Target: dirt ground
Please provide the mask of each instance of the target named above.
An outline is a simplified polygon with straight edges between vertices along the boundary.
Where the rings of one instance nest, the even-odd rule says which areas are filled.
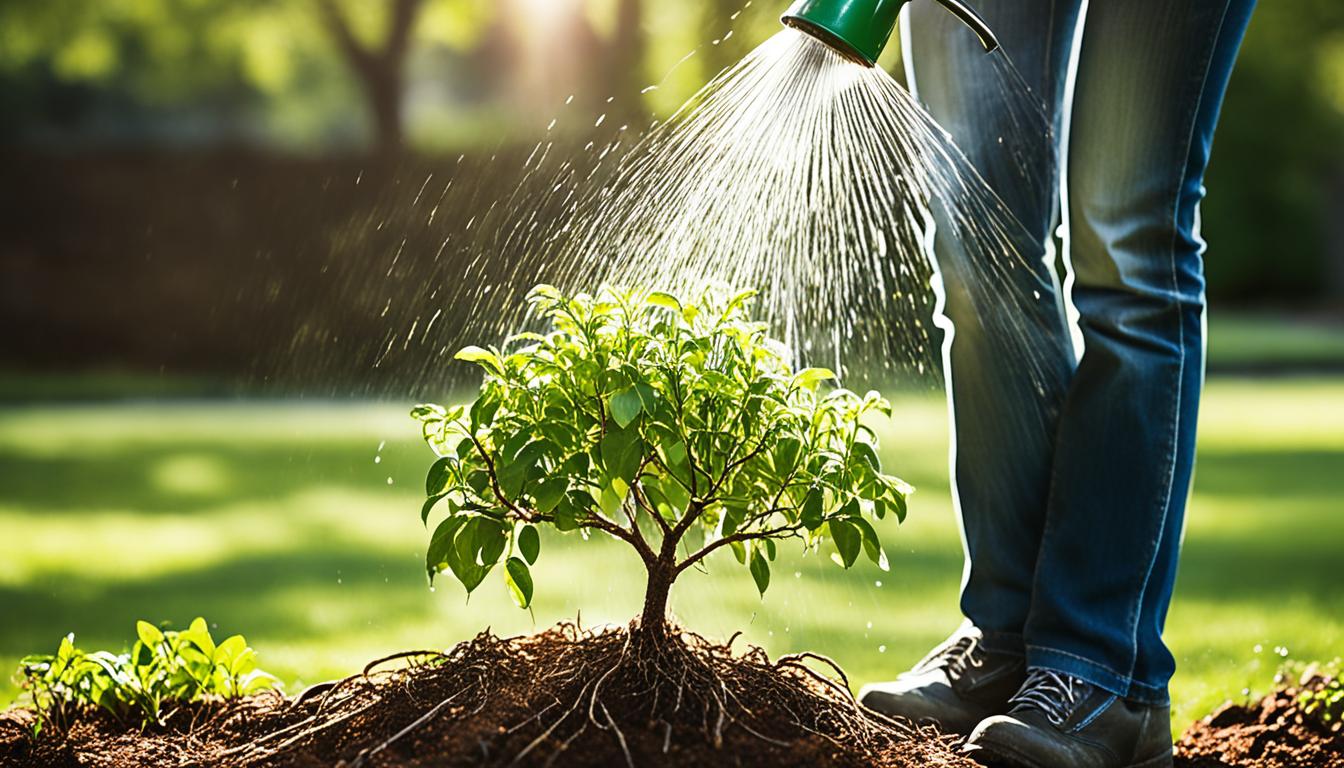
[[[789,656],[771,660],[757,648],[730,649],[685,632],[651,643],[624,629],[589,632],[565,625],[538,635],[504,640],[486,633],[445,653],[414,653],[375,662],[356,676],[311,688],[290,700],[275,693],[235,702],[209,702],[183,707],[169,714],[164,725],[141,732],[100,713],[78,713],[66,730],[30,740],[31,713],[15,711],[0,716],[0,763],[22,767],[187,765],[200,766],[596,766],[827,766],[895,768],[969,768],[976,764],[955,754],[953,739],[859,709],[840,671],[818,656]]]
[[[1191,726],[1177,744],[1178,766],[1185,768],[1221,768],[1225,766],[1245,766],[1257,768],[1344,768],[1344,730],[1338,720],[1328,725],[1303,713],[1296,702],[1298,689],[1284,689],[1253,704],[1228,703],[1209,716]]]
[[[747,766],[875,768],[970,768],[977,764],[956,754],[957,739],[887,718],[857,706],[842,671],[822,657],[805,654],[769,659],[759,648],[716,644],[686,631],[651,640],[623,628],[588,632],[568,623],[538,635],[501,639],[487,632],[446,652],[411,652],[373,662],[357,675],[311,687],[291,699],[274,692],[238,701],[201,702],[169,711],[163,724],[140,731],[101,712],[64,711],[65,728],[48,725],[39,738],[31,738],[35,715],[21,708],[0,714],[0,765],[27,768],[177,766],[578,766]],[[1344,768],[1344,731],[1303,714],[1296,703],[1297,690],[1285,690],[1250,705],[1229,704],[1189,728],[1177,745],[1177,768]]]

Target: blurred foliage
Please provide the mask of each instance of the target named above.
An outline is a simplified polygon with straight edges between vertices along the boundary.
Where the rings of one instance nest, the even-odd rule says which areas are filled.
[[[784,0],[695,0],[671,3],[625,0],[6,0],[0,13],[0,141],[61,147],[118,144],[169,146],[234,143],[314,153],[407,143],[418,149],[445,153],[531,140],[558,116],[558,131],[591,135],[597,113],[607,113],[609,126],[638,126],[672,111],[708,79],[775,31]],[[1209,264],[1211,293],[1220,300],[1344,296],[1344,228],[1331,217],[1344,203],[1344,5],[1336,0],[1284,0],[1259,5],[1226,104],[1209,178],[1212,194],[1204,208],[1204,226],[1215,248]],[[405,45],[398,48],[394,21],[400,11],[409,14]],[[895,72],[900,53],[894,45],[882,64]]]
[[[1304,296],[1344,296],[1344,234],[1333,221],[1344,204],[1344,4],[1334,0],[1293,0],[1259,4],[1249,29],[1223,111],[1207,182],[1212,193],[1204,207],[1204,228],[1214,247],[1207,265],[1212,293],[1223,298],[1240,299],[1274,296],[1299,300]]]

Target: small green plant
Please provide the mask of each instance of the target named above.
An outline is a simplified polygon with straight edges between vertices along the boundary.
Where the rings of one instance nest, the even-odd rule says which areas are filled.
[[[1298,679],[1301,690],[1297,700],[1304,714],[1315,717],[1328,724],[1338,723],[1344,720],[1344,683],[1341,679],[1341,662],[1337,660],[1329,664],[1314,664],[1304,667],[1295,675]]]
[[[747,316],[752,293],[687,300],[664,293],[603,292],[569,297],[542,285],[529,296],[534,311],[550,324],[549,332],[515,334],[500,349],[465,348],[456,358],[478,364],[486,376],[477,398],[468,406],[419,405],[411,412],[438,458],[427,474],[423,522],[438,510],[447,512],[431,536],[425,561],[430,579],[448,569],[471,593],[502,560],[505,580],[517,604],[528,608],[535,590],[530,569],[541,549],[538,526],[615,537],[635,549],[648,575],[640,630],[665,631],[668,594],[678,576],[721,548],[729,548],[765,593],[780,540],[797,539],[813,551],[829,539],[835,562],[849,569],[862,553],[885,570],[886,556],[870,518],[905,517],[909,485],[881,470],[874,433],[863,423],[866,416],[891,413],[889,404],[875,392],[860,395],[833,386],[834,373],[817,367],[794,371],[787,349]]]
[[[143,727],[163,723],[167,706],[210,697],[235,698],[274,688],[278,684],[276,678],[256,668],[256,654],[241,635],[234,635],[216,645],[203,618],[196,618],[185,631],[164,631],[146,621],[137,622],[137,639],[129,653],[116,654],[106,651],[86,652],[76,648],[72,634],[63,638],[55,655],[31,655],[20,661],[19,682],[34,709],[38,712],[38,730],[48,721],[60,726],[73,708],[94,707],[107,711],[122,722],[137,722]]]

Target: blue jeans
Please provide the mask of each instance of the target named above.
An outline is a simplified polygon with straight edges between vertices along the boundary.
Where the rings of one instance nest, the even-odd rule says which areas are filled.
[[[921,99],[1025,227],[1021,249],[1032,265],[1031,290],[1045,293],[1035,305],[1041,357],[1061,373],[1059,387],[1039,388],[1006,360],[992,328],[976,328],[967,294],[944,269],[943,311],[953,328],[943,344],[953,412],[953,484],[967,560],[960,608],[984,632],[988,648],[1025,653],[1029,666],[1066,672],[1122,697],[1151,704],[1165,704],[1176,662],[1161,637],[1173,590],[1194,457],[1196,420],[1204,373],[1204,285],[1198,217],[1203,178],[1222,99],[1255,0],[1093,0],[1084,12],[1081,0],[982,0],[980,8],[1044,110],[1041,121],[1055,130],[1024,133],[988,57],[968,31],[932,2],[912,3],[903,32],[912,85]],[[1055,275],[1051,233],[1061,208],[1068,276],[1062,293]],[[1071,111],[1066,103],[1066,84],[1077,31],[1081,33]],[[1038,435],[1017,428],[1025,411],[1045,426]],[[956,242],[943,237],[934,245],[942,264]]]

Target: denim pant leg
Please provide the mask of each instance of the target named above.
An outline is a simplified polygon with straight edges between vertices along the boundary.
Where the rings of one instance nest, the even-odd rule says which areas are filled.
[[[1067,174],[1071,298],[1077,312],[1085,347],[1060,418],[1048,512],[1026,632],[1029,664],[1074,674],[1118,695],[1163,704],[1176,664],[1160,637],[1173,588],[1184,512],[1193,470],[1196,419],[1203,378],[1204,245],[1195,227],[1204,174],[1222,97],[1255,0],[1126,0],[1092,3],[1084,26],[1073,108]]]
[[[931,2],[910,4],[902,30],[908,77],[917,95],[1022,224],[1016,248],[1028,265],[1015,289],[1027,296],[1037,293],[1032,324],[1041,331],[1033,346],[1040,350],[1043,365],[1055,368],[1058,384],[1044,393],[1016,361],[1003,324],[982,323],[970,289],[956,272],[960,244],[952,237],[935,237],[935,253],[943,274],[940,325],[947,334],[943,351],[952,413],[952,483],[967,558],[960,603],[963,614],[986,634],[986,645],[997,650],[1023,652],[1022,629],[1029,611],[1035,562],[1044,525],[1055,421],[1074,359],[1053,270],[1054,249],[1048,247],[1057,198],[1058,137],[1063,85],[1080,0],[996,0],[977,4],[1032,91],[1029,95],[1003,76],[1003,64],[987,55],[973,34],[943,8]],[[935,213],[938,231],[950,231]]]

